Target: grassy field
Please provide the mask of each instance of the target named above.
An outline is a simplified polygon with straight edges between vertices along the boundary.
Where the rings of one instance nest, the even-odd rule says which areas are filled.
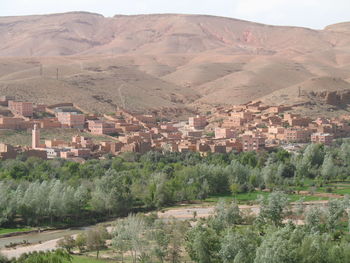
[[[316,192],[326,193],[330,193],[342,195],[350,195],[350,183],[348,182],[334,182],[321,187],[317,188]]]
[[[239,204],[250,205],[257,204],[258,198],[261,195],[267,197],[271,192],[257,191],[253,192],[245,193],[241,193],[233,195],[228,194],[224,195],[219,195],[211,196],[203,200],[197,200],[193,202],[178,204],[162,209],[165,211],[171,209],[183,208],[188,207],[208,207],[215,206],[218,201],[222,199],[228,201],[226,202],[235,201]],[[316,201],[329,200],[329,197],[324,197],[308,195],[288,194],[289,202],[295,202],[303,199],[304,202],[312,201]]]
[[[336,182],[330,183],[321,187],[313,186],[313,182],[311,179],[305,186],[301,187],[293,187],[294,190],[305,191],[312,191],[316,194],[314,195],[288,194],[289,200],[292,202],[298,201],[302,198],[306,201],[313,201],[328,200],[333,196],[328,197],[326,196],[317,196],[317,194],[323,194],[327,193],[337,195],[350,195],[350,182]],[[211,203],[211,204],[215,203],[220,199],[232,200],[236,200],[237,202],[242,204],[253,203],[258,199],[259,195],[268,196],[271,192],[257,191],[247,193],[241,193],[233,195],[224,195],[212,196],[203,201],[206,203]]]
[[[343,189],[336,189],[332,190],[332,193],[343,195],[350,195],[350,186],[349,188]]]
[[[30,231],[32,229],[28,228],[0,228],[0,235],[13,233],[18,232]]]
[[[256,202],[259,196],[262,195],[262,196],[267,197],[270,193],[271,192],[257,191],[253,191],[255,192],[246,193],[242,193],[234,195],[222,195],[214,196],[207,198],[204,202],[212,203],[216,203],[220,199],[224,199],[229,201],[231,200],[235,200],[239,203],[243,204]],[[329,199],[327,197],[311,196],[305,196],[294,194],[289,194],[288,196],[290,201],[293,202],[300,200],[302,198],[304,198],[304,201],[312,201],[325,200]]]
[[[45,139],[58,139],[60,140],[71,141],[73,135],[79,135],[83,136],[90,137],[96,142],[101,141],[111,141],[110,137],[102,136],[98,136],[90,134],[91,133],[82,132],[78,129],[42,129],[41,132],[41,140],[43,143]],[[9,144],[13,145],[17,145],[26,146],[31,145],[31,140],[32,136],[30,131],[24,131],[4,130],[0,130],[0,142]]]

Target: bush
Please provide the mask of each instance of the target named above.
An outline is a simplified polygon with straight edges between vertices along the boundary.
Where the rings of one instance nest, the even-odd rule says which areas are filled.
[[[64,236],[62,239],[61,239],[58,241],[57,246],[63,248],[69,253],[71,253],[71,251],[76,245],[75,241],[73,237],[69,235]]]
[[[333,188],[331,187],[326,187],[326,192],[328,193],[332,193],[333,192]]]
[[[0,254],[0,263],[10,263],[10,262],[4,255]]]

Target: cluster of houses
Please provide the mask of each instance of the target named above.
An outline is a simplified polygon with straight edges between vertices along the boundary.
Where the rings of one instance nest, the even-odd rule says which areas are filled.
[[[0,104],[2,107],[0,111],[0,129],[6,129],[23,130],[34,127],[34,124],[38,124],[42,128],[46,129],[53,128],[84,128],[86,119],[86,115],[78,109],[71,103],[65,103],[48,106],[44,104],[34,104],[30,102],[17,101],[13,96],[2,96],[0,99]]]
[[[262,147],[269,147],[282,146],[290,144],[307,143],[311,142],[316,143],[322,143],[329,146],[335,138],[347,137],[350,135],[349,116],[339,116],[336,118],[329,119],[321,117],[314,119],[296,114],[290,113],[293,107],[287,106],[272,106],[264,105],[261,101],[257,101],[235,106],[228,108],[217,108],[215,114],[217,118],[222,118],[221,128],[217,128],[217,130],[226,129],[236,133],[241,138],[248,136],[252,142],[258,146],[257,140]],[[243,150],[259,150],[259,146],[255,149],[245,147],[246,142],[249,147],[250,142],[243,141]]]
[[[0,98],[0,129],[27,130],[32,130],[32,145],[27,147],[11,146],[0,142],[0,159],[14,158],[19,154],[44,158],[62,158],[81,161],[91,158],[99,158],[108,153],[115,155],[125,152],[134,152],[143,153],[153,150],[177,152],[198,152],[202,154],[213,153],[222,153],[248,151],[258,151],[273,147],[312,142],[330,145],[336,137],[347,137],[350,133],[349,116],[342,116],[332,119],[320,118],[314,119],[290,113],[291,107],[285,106],[268,106],[258,101],[226,108],[220,107],[215,109],[206,116],[199,116],[190,117],[187,122],[159,122],[155,116],[151,115],[133,113],[123,109],[117,109],[113,115],[99,116],[85,112],[78,107],[70,103],[65,103],[52,105],[34,104],[29,102],[17,101],[12,97],[5,96]],[[100,135],[105,139],[95,142],[91,137],[73,136],[70,142],[56,139],[42,141],[40,137],[40,129],[47,129],[60,128],[65,129],[76,128],[94,135]]]

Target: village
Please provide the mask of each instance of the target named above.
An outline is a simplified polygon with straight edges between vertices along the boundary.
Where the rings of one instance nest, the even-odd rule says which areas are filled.
[[[335,138],[344,138],[350,135],[349,116],[341,116],[331,119],[319,117],[314,119],[290,113],[291,106],[271,106],[265,105],[260,101],[250,102],[246,104],[229,107],[218,107],[204,116],[200,115],[189,117],[188,121],[178,122],[163,122],[158,120],[157,116],[130,112],[124,109],[117,109],[114,114],[103,115],[91,114],[70,103],[65,103],[52,105],[36,104],[30,102],[18,101],[12,96],[2,96],[0,100],[1,109],[0,114],[0,129],[11,130],[24,130],[32,133],[32,146],[25,146],[11,145],[0,142],[0,159],[11,159],[20,154],[46,159],[61,158],[82,162],[87,159],[98,159],[107,154],[117,155],[126,152],[145,153],[149,151],[192,152],[197,152],[203,155],[210,153],[221,153],[269,150],[280,146],[292,152],[303,144],[311,142],[331,145]],[[41,140],[40,130],[58,129],[78,129],[94,135],[104,135],[107,140],[96,142],[90,137],[78,135],[72,137],[71,142],[58,139]]]

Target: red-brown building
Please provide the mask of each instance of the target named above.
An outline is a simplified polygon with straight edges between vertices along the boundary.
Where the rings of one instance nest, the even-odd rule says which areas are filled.
[[[76,128],[84,128],[85,122],[85,116],[86,115],[75,112],[57,112],[57,116],[58,120],[62,125],[63,127]]]
[[[8,103],[11,99],[12,101],[16,99],[15,98],[14,96],[1,96],[0,99],[0,105],[4,106],[8,106]]]
[[[183,137],[187,137],[200,138],[202,136],[203,132],[201,131],[194,131],[190,130],[187,130],[183,131]]]
[[[237,117],[231,117],[224,121],[222,125],[223,128],[234,128],[243,126],[246,122],[247,124],[247,120],[243,118],[239,117],[235,116]]]
[[[17,155],[17,153],[14,148],[13,146],[7,144],[1,143],[0,144],[0,159],[4,159],[2,160],[9,159],[15,159]]]
[[[195,129],[199,130],[204,129],[207,124],[208,124],[206,118],[207,117],[197,115],[196,117],[190,117],[189,120],[189,127]]]
[[[71,149],[71,151],[75,157],[87,158],[90,157],[91,153],[91,150],[87,148],[81,148],[79,149]]]
[[[138,124],[126,123],[116,123],[115,128],[116,126],[117,131],[119,130],[124,133],[135,132],[140,131],[142,128],[142,126]]]
[[[227,140],[226,143],[226,152],[230,152],[234,151],[237,152],[241,152],[243,151],[243,147],[242,142],[240,139],[230,139],[232,140]]]
[[[206,152],[210,152],[211,150],[211,149],[208,143],[204,142],[197,142],[196,147],[196,151],[202,153]]]
[[[26,122],[22,119],[20,118],[4,117],[0,117],[0,129],[12,129],[16,130],[25,129],[33,127],[33,123],[31,122]]]
[[[186,141],[188,140],[184,141],[183,141],[178,144],[178,148],[177,146],[179,152],[191,152],[189,151],[195,152],[196,150],[197,145],[194,143],[190,141]]]
[[[288,122],[289,125],[293,127],[298,126],[306,127],[310,124],[312,120],[310,118],[304,117],[299,116],[301,115],[288,113],[286,114],[284,114],[284,120]]]
[[[225,128],[215,128],[215,139],[228,139],[235,138],[236,135],[234,130],[233,129]]]
[[[210,146],[211,152],[214,153],[226,153],[226,145],[219,145],[213,144],[211,145]]]
[[[311,136],[311,141],[314,143],[321,143],[327,145],[331,145],[334,139],[334,138],[333,134],[325,133],[313,133]]]
[[[310,141],[310,131],[306,129],[289,128],[284,130],[284,140],[287,142],[301,143],[305,143]]]
[[[45,119],[36,120],[37,124],[38,122],[40,126],[40,128],[44,129],[57,128],[61,128],[62,124],[59,122],[57,118],[43,118]]]
[[[261,136],[257,136],[245,135],[241,137],[243,147],[243,151],[258,151],[264,148],[265,148],[265,138]]]
[[[253,113],[251,112],[246,111],[242,112],[232,112],[230,115],[231,117],[236,118],[241,118],[245,120],[245,121],[249,121],[253,120]]]
[[[121,152],[135,152],[140,153],[142,154],[152,150],[151,142],[134,142],[132,143],[123,145],[121,148]]]
[[[12,100],[8,102],[8,106],[9,108],[13,113],[13,114],[22,116],[27,117],[32,117],[33,115],[33,104],[29,102],[16,101],[12,101]]]
[[[88,121],[88,127],[91,133],[93,134],[100,135],[107,134],[107,135],[111,134],[115,134],[117,131],[117,129],[115,127],[115,123],[111,122],[107,122],[100,120],[90,120],[92,121]]]

